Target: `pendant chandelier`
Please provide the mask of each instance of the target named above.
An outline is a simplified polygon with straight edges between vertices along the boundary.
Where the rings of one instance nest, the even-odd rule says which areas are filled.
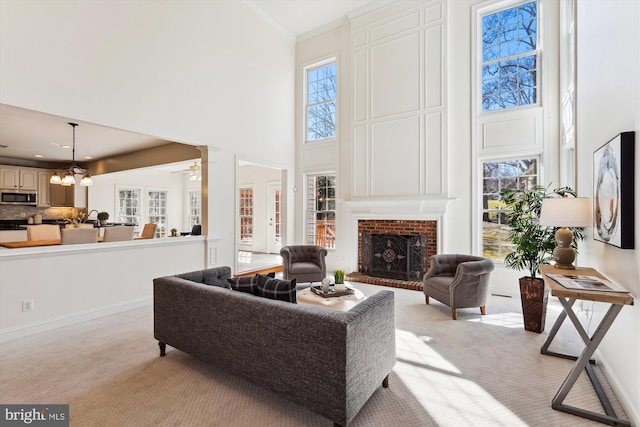
[[[75,162],[75,128],[79,125],[76,123],[68,123],[73,129],[72,161],[70,167],[62,171],[62,178],[56,170],[50,178],[50,184],[59,184],[65,186],[70,186],[76,184],[75,175],[83,175],[79,185],[86,186],[91,186],[93,183],[92,179],[88,171],[77,166]]]

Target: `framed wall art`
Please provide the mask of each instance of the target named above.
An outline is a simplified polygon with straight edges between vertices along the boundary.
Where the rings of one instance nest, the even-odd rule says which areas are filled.
[[[596,150],[593,157],[594,165],[594,192],[593,199],[594,239],[624,249],[634,249],[634,179],[635,131],[621,133]]]

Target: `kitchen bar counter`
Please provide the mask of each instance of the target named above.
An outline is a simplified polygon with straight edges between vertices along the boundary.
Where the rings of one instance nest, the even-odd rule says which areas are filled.
[[[61,245],[61,239],[53,239],[51,240],[36,240],[26,241],[4,242],[0,242],[0,247],[9,248],[9,249],[26,248],[37,247],[50,246]],[[99,237],[97,242],[102,242],[103,238]]]
[[[6,341],[37,333],[49,331],[54,328],[113,314],[121,311],[152,304],[153,292],[151,285],[153,278],[206,268],[210,266],[227,264],[226,259],[219,259],[222,252],[220,239],[203,236],[193,236],[188,238],[166,238],[99,243],[44,246],[14,249],[0,248],[0,346]],[[25,298],[34,299],[34,311],[22,312],[22,302]],[[230,252],[229,259],[234,260]]]

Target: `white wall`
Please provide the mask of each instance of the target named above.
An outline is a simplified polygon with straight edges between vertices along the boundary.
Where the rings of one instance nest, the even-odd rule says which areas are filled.
[[[224,205],[235,203],[235,155],[244,155],[293,168],[294,160],[293,136],[294,43],[271,26],[252,10],[237,1],[207,1],[189,2],[170,0],[160,2],[138,1],[115,2],[41,1],[28,2],[8,0],[0,2],[0,102],[7,104],[190,144],[215,147],[215,161],[208,165],[217,169],[209,175],[218,179],[204,184],[204,194]],[[234,226],[234,210],[220,209],[211,213],[208,235],[220,238],[216,259],[220,264],[233,265],[235,257]]]
[[[588,239],[581,247],[580,264],[594,267],[603,274],[628,289],[636,298],[635,305],[624,307],[599,348],[599,352],[609,381],[613,386],[618,398],[623,399],[628,414],[635,425],[640,425],[640,305],[638,299],[640,295],[640,77],[640,3],[636,1],[618,0],[593,0],[577,2],[577,179],[579,195],[591,198],[593,185],[593,152],[620,132],[635,131],[635,230],[634,239],[636,250],[623,250],[592,239],[592,228],[587,229]],[[596,304],[597,317],[601,316],[608,305]]]

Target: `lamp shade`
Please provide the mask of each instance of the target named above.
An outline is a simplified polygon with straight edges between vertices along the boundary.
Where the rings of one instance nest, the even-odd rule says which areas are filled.
[[[545,226],[572,227],[586,227],[592,225],[592,210],[589,198],[567,197],[562,198],[547,198],[543,199],[539,224]]]
[[[62,180],[60,176],[57,172],[54,172],[51,177],[50,179],[50,183],[53,184],[61,184]]]

